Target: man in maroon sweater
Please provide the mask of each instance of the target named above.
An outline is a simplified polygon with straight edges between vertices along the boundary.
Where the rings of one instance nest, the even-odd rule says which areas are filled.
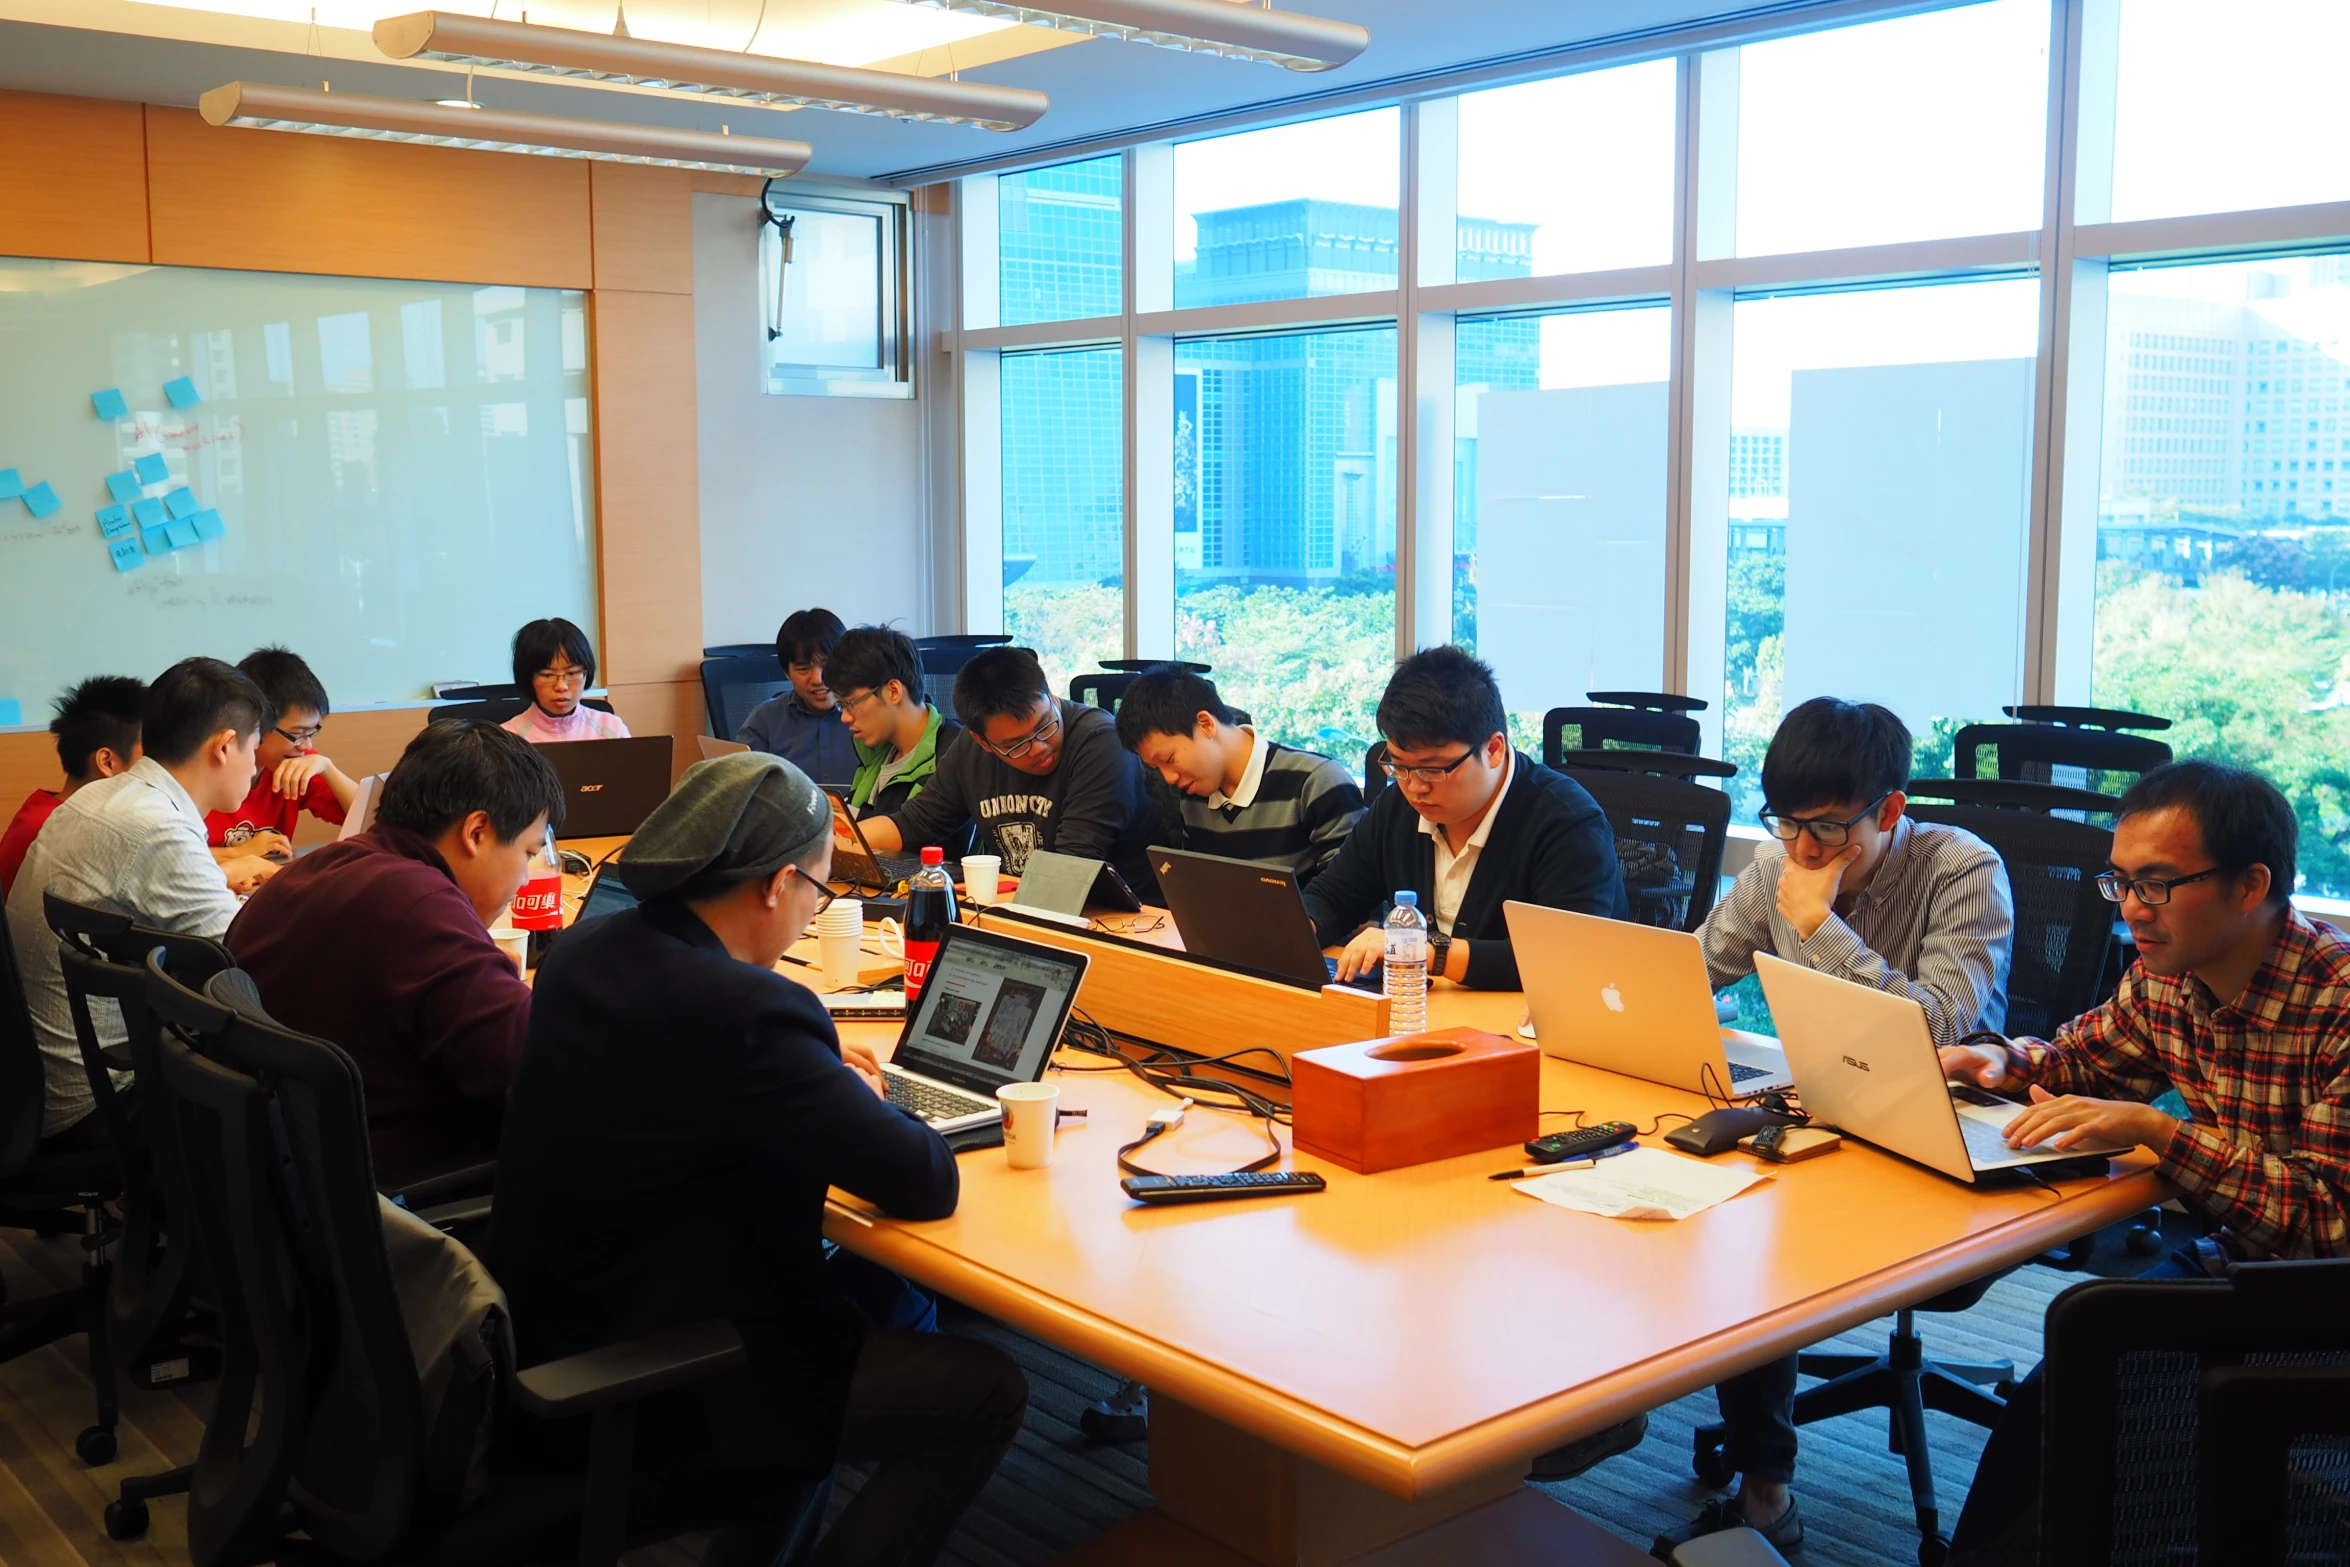
[[[526,878],[531,851],[562,818],[563,796],[556,774],[526,741],[484,721],[432,723],[411,743],[384,784],[371,830],[304,855],[255,893],[226,934],[227,945],[278,1022],[337,1044],[357,1062],[364,1082],[376,1174],[386,1188],[495,1155],[504,1101],[520,1058],[529,1020],[531,992],[486,929]]]

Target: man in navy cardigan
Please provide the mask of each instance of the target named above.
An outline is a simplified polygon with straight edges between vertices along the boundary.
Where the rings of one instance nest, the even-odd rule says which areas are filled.
[[[1430,920],[1430,972],[1474,989],[1522,989],[1502,907],[1511,900],[1619,919],[1629,914],[1610,826],[1597,803],[1579,784],[1512,750],[1496,678],[1488,666],[1456,646],[1421,650],[1399,664],[1376,710],[1394,788],[1381,791],[1330,865],[1302,894],[1323,943],[1345,942],[1336,977],[1345,983],[1378,963],[1385,949],[1382,922],[1396,890],[1413,889]]]

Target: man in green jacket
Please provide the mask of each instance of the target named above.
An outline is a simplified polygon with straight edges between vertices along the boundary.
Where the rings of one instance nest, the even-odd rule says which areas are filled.
[[[826,678],[842,717],[856,741],[859,760],[849,800],[860,819],[894,813],[919,794],[936,771],[938,758],[962,731],[927,702],[918,650],[905,634],[887,627],[867,626],[845,631],[827,657]]]

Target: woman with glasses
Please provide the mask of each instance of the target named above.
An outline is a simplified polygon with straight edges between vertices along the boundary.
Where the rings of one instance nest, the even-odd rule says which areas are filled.
[[[557,617],[529,622],[516,633],[512,653],[513,682],[530,697],[530,705],[502,726],[534,744],[583,740],[629,738],[627,726],[615,715],[587,705],[583,695],[594,684],[597,665],[594,651],[583,629],[566,619]]]

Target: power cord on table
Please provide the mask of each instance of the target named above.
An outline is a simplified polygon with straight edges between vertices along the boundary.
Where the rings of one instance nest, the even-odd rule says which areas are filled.
[[[1181,1125],[1189,1109],[1197,1107],[1248,1115],[1262,1121],[1269,1148],[1267,1154],[1231,1173],[1247,1173],[1268,1167],[1279,1159],[1283,1151],[1274,1126],[1290,1122],[1289,1109],[1239,1086],[1197,1075],[1197,1069],[1232,1063],[1241,1057],[1259,1054],[1271,1057],[1279,1071],[1277,1080],[1286,1083],[1289,1075],[1277,1052],[1267,1047],[1246,1047],[1214,1057],[1198,1057],[1137,1041],[1130,1043],[1156,1053],[1152,1059],[1138,1060],[1121,1050],[1108,1030],[1081,1010],[1075,1009],[1063,1032],[1062,1044],[1078,1050],[1110,1057],[1112,1064],[1098,1066],[1058,1065],[1055,1070],[1065,1073],[1129,1072],[1148,1085],[1179,1100],[1175,1107],[1153,1112],[1141,1137],[1117,1149],[1118,1168],[1131,1175],[1162,1174],[1136,1165],[1129,1156],[1142,1145]],[[1230,1103],[1212,1103],[1214,1096],[1228,1096]]]

